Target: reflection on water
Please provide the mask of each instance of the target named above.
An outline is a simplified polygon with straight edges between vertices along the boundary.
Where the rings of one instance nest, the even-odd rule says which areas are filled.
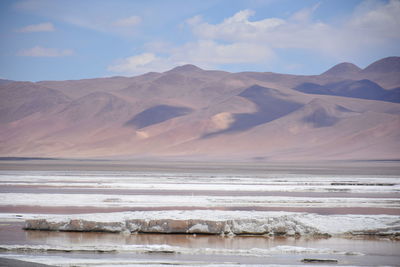
[[[141,163],[134,166],[100,162],[79,163],[75,162],[63,164],[59,161],[40,163],[20,163],[0,165],[5,170],[11,170],[3,173],[0,194],[18,193],[41,194],[68,194],[71,200],[81,194],[106,194],[113,198],[117,195],[131,196],[144,195],[150,199],[153,195],[162,196],[228,196],[237,197],[274,196],[320,198],[371,198],[371,203],[380,199],[398,198],[399,163],[354,162],[350,164],[342,162],[327,166],[317,164],[311,167],[299,165],[278,165],[234,163],[224,165],[208,163],[203,164],[187,163]],[[366,266],[398,266],[400,262],[400,241],[380,238],[310,238],[246,236],[225,237],[212,235],[137,234],[131,235],[104,233],[86,233],[31,231],[22,231],[22,223],[0,221],[0,245],[67,246],[106,246],[115,247],[127,245],[167,245],[180,248],[233,250],[268,249],[280,246],[334,250],[342,252],[358,252],[363,254],[353,255],[336,253],[297,253],[292,251],[265,255],[259,257],[233,254],[228,255],[216,252],[215,254],[187,253],[138,253],[128,252],[110,253],[46,251],[40,252],[16,251],[0,252],[0,257],[13,255],[21,259],[42,258],[45,263],[57,265],[57,259],[66,266],[74,265],[82,267],[81,260],[98,260],[93,266],[112,264],[116,261],[127,260],[159,260],[164,263],[179,261],[228,262],[254,264],[279,264],[302,265],[301,260],[305,258],[333,258],[339,260],[339,265]],[[303,207],[294,208],[287,205],[279,207],[258,204],[253,207],[215,207],[224,210],[280,210],[326,214],[388,214],[399,215],[398,207],[390,209],[385,206],[378,208],[373,205],[364,208],[356,207],[339,208],[335,205],[315,208]],[[31,199],[26,197],[26,204],[5,206],[0,204],[0,213],[20,214],[25,213],[36,214],[49,213],[60,214],[122,211],[111,203],[107,208],[82,207],[70,205],[63,207],[47,207],[31,206]],[[163,209],[190,209],[190,207],[144,207],[135,207],[136,210]],[[197,185],[208,185],[210,190],[198,190]],[[161,184],[166,187],[162,190],[152,190],[151,186],[157,187]],[[226,184],[232,184],[239,187],[226,190]],[[243,185],[255,187],[247,191],[243,190]],[[261,185],[272,191],[258,190]],[[169,187],[182,184],[186,187],[173,188]],[[303,193],[304,188],[313,189]],[[371,183],[367,186],[362,186],[367,182]],[[215,190],[215,186],[220,186],[219,190]],[[344,185],[333,185],[339,182]],[[277,189],[272,192],[273,185]],[[5,185],[8,180],[11,184]]]
[[[112,246],[125,245],[146,245],[163,244],[188,248],[205,248],[228,249],[241,249],[262,248],[264,249],[279,246],[291,246],[321,248],[329,248],[341,251],[353,251],[368,254],[373,253],[381,255],[398,255],[400,248],[400,242],[388,239],[376,238],[314,238],[276,237],[244,236],[226,237],[211,235],[193,235],[171,234],[137,234],[129,235],[105,233],[54,232],[37,231],[24,231],[26,240],[21,242],[26,244],[67,245],[89,245],[93,246],[100,245],[108,245]]]
[[[153,253],[149,254],[135,253],[105,253],[101,254],[88,252],[84,253],[46,253],[42,254],[32,253],[15,254],[23,260],[42,258],[47,263],[60,260],[65,262],[85,260],[99,260],[103,263],[108,262],[112,265],[114,261],[131,260],[145,261],[156,260],[163,262],[177,261],[182,262],[230,262],[252,264],[280,264],[299,265],[302,259],[307,257],[322,258],[331,258],[338,259],[341,265],[366,266],[374,266],[381,265],[396,266],[400,261],[400,242],[388,239],[378,238],[310,238],[246,236],[225,237],[212,235],[188,235],[166,234],[137,234],[129,235],[106,233],[96,233],[29,231],[25,231],[21,229],[22,224],[0,224],[0,244],[19,244],[61,246],[109,246],[136,245],[167,245],[178,247],[195,249],[200,248],[242,250],[256,248],[267,249],[279,246],[290,246],[307,248],[326,249],[350,252],[358,252],[365,255],[356,255],[293,253],[276,254],[266,255],[266,257],[241,256],[237,255],[205,255],[197,254],[189,255]],[[9,256],[9,253],[1,253]],[[4,235],[8,232],[13,234]]]
[[[250,236],[245,236],[225,237],[213,235],[194,235],[172,234],[136,234],[128,235],[108,233],[88,232],[64,232],[42,231],[26,231],[22,230],[23,223],[4,223],[0,224],[0,240],[1,244],[55,245],[88,245],[92,246],[145,245],[159,245],[163,244],[180,247],[191,248],[242,249],[261,248],[265,249],[277,246],[291,246],[321,248],[328,248],[341,251],[349,251],[360,252],[364,254],[391,255],[399,257],[400,247],[400,242],[385,238],[370,238],[366,237],[340,238],[276,237]]]

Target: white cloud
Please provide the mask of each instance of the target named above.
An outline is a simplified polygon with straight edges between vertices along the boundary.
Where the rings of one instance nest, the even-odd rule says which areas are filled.
[[[34,24],[26,26],[17,30],[19,32],[50,32],[55,31],[55,28],[53,24],[49,22],[45,22],[47,23]]]
[[[35,46],[35,47],[28,49],[22,50],[17,53],[17,55],[21,56],[36,57],[58,57],[69,56],[74,54],[73,50],[69,49],[46,48],[40,46]]]
[[[254,63],[271,60],[274,56],[273,52],[266,46],[257,44],[247,43],[220,44],[210,40],[200,40],[199,42],[187,43],[179,47],[171,48],[167,51],[164,51],[164,56],[157,56],[153,53],[145,53],[119,60],[112,65],[108,67],[109,71],[133,75],[153,71],[164,71],[179,65],[189,64],[194,64],[203,68],[213,68],[223,64],[231,64]]]
[[[254,11],[248,10],[243,10],[238,12],[231,17],[224,20],[222,23],[213,25],[202,21],[201,17],[195,16],[187,21],[191,27],[193,32],[201,39],[216,39],[228,41],[246,41],[258,39],[260,35],[265,35],[266,32],[272,29],[276,28],[285,23],[284,20],[276,18],[270,18],[253,22],[248,20],[254,13]]]
[[[218,24],[210,24],[202,20],[200,16],[196,16],[186,21],[193,32],[199,39],[209,39],[227,42],[250,42],[256,44],[265,44],[273,49],[284,48],[305,49],[335,57],[347,57],[355,53],[364,52],[375,44],[386,43],[400,38],[400,6],[400,1],[392,0],[387,3],[372,1],[364,1],[350,18],[339,25],[331,25],[318,21],[313,20],[313,14],[319,5],[300,10],[287,19],[269,18],[253,21],[249,18],[255,13],[250,10],[242,10]]]
[[[375,1],[366,1],[361,4],[358,8],[353,18],[349,21],[348,26],[354,31],[358,30],[369,35],[369,37],[380,39],[395,38],[400,38],[400,1],[396,0],[392,0],[386,4],[380,4]]]
[[[140,24],[141,20],[142,19],[138,16],[131,16],[126,18],[120,19],[114,22],[113,25],[119,27],[132,27],[137,25]]]
[[[122,36],[131,36],[137,34],[137,28],[132,29],[132,26],[137,26],[142,20],[139,16],[135,16],[128,13],[128,10],[133,8],[131,7],[135,5],[134,1],[128,1],[125,4],[117,5],[111,1],[103,1],[100,3],[96,3],[94,7],[92,1],[65,1],[43,0],[21,0],[15,2],[14,7],[18,10],[22,10],[50,20],[70,24],[79,27],[99,32],[114,34]]]
[[[216,66],[221,64],[244,63],[256,63],[262,60],[268,60],[273,56],[273,52],[265,45],[252,43],[240,42],[228,44],[221,44],[211,40],[202,40],[192,43],[188,43],[181,47],[174,49],[174,50],[170,58],[175,62],[182,62],[187,61],[193,64]]]
[[[145,46],[145,52],[139,55],[120,60],[108,68],[109,71],[130,74],[138,74],[151,71],[163,71],[179,65],[190,63],[205,68],[215,68],[225,64],[256,64],[266,66],[279,60],[279,56],[284,50],[295,51],[310,51],[317,56],[339,60],[353,60],[359,56],[366,55],[375,50],[400,41],[400,1],[392,0],[385,2],[368,0],[361,3],[352,15],[346,19],[334,24],[330,24],[314,19],[314,12],[318,9],[319,4],[299,10],[286,19],[270,17],[257,20],[250,20],[255,12],[251,10],[242,10],[216,24],[205,22],[202,17],[198,15],[186,20],[186,24],[197,39],[178,46],[160,42],[151,43]],[[295,69],[302,66],[292,64],[286,67]]]
[[[290,18],[290,20],[297,21],[295,22],[302,23],[309,22],[312,18],[313,13],[317,10],[320,5],[320,3],[317,3],[311,7],[302,9],[293,14]]]
[[[147,65],[148,65],[157,60],[156,56],[154,54],[150,53],[145,53],[129,57],[124,59],[118,60],[115,64],[108,67],[108,70],[114,72],[127,73],[131,73],[138,69],[141,69]]]
[[[188,21],[193,31],[200,39],[210,39],[231,42],[251,42],[257,44],[264,44],[274,48],[315,48],[316,40],[331,32],[330,26],[322,23],[298,23],[299,19],[303,22],[310,16],[309,11],[299,11],[290,19],[285,20],[278,18],[268,18],[256,21],[250,21],[249,18],[255,13],[250,10],[243,10],[226,19],[221,24],[211,24],[204,22],[198,18],[192,19]]]

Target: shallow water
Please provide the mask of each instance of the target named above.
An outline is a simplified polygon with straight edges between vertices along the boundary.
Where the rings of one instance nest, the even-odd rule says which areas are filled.
[[[143,163],[132,165],[121,163],[42,161],[23,162],[0,162],[0,197],[9,197],[11,193],[24,198],[16,204],[0,203],[0,213],[21,214],[64,214],[127,211],[166,210],[189,210],[193,208],[185,203],[176,205],[161,203],[173,196],[182,199],[189,196],[196,202],[196,198],[211,199],[218,197],[231,197],[235,202],[239,197],[252,202],[245,206],[197,206],[197,209],[214,210],[247,210],[306,212],[321,214],[384,214],[399,215],[400,208],[396,201],[400,199],[400,171],[397,163],[380,162],[327,165],[322,164],[311,167],[299,165],[273,165],[234,163],[225,164],[183,163]],[[121,234],[27,231],[22,230],[23,222],[16,220],[2,220],[0,224],[0,245],[23,245],[30,248],[84,247],[86,252],[67,252],[60,250],[19,250],[1,251],[2,256],[63,266],[71,264],[78,266],[96,266],[100,265],[123,266],[173,264],[219,264],[304,265],[301,260],[305,258],[337,259],[340,265],[367,266],[400,266],[400,241],[387,238],[311,238],[248,236],[228,237],[205,235],[143,234],[125,235]],[[151,199],[158,198],[161,204],[153,206],[118,201],[133,196]],[[83,195],[100,195],[113,200],[106,202],[101,198],[88,205],[75,200]],[[291,201],[275,206],[269,202],[261,202],[254,197],[283,197]],[[337,198],[347,202],[346,207],[338,207],[325,199]],[[301,198],[320,199],[316,206],[310,207],[308,202],[295,202]],[[65,197],[65,207],[51,201],[57,196]],[[172,247],[173,253],[154,249],[166,245]],[[116,250],[114,252],[96,253],[98,247]],[[390,208],[379,202],[394,199]],[[126,246],[135,246],[136,252],[125,252]],[[142,245],[143,251],[136,249]]]
[[[28,260],[36,260],[43,263],[58,264],[64,264],[74,259],[82,262],[101,259],[105,262],[117,262],[135,259],[140,261],[153,260],[164,262],[198,262],[256,264],[275,264],[300,265],[303,258],[331,258],[339,260],[340,265],[380,266],[385,265],[397,266],[400,261],[400,242],[381,238],[311,238],[265,237],[247,236],[225,237],[209,235],[140,234],[128,235],[104,233],[85,233],[30,231],[22,231],[20,223],[0,224],[0,240],[1,244],[47,245],[51,247],[64,246],[71,246],[108,247],[117,248],[128,245],[167,245],[175,247],[195,249],[204,248],[230,250],[270,249],[289,246],[299,248],[328,249],[340,252],[356,252],[364,255],[344,255],[332,253],[302,253],[278,251],[269,255],[253,257],[253,256],[213,254],[209,255],[196,254],[190,255],[175,253],[171,254],[159,252],[149,253],[128,253],[124,252],[116,253],[74,252],[70,253],[50,252],[39,253],[35,252],[16,253],[12,252],[2,252],[2,256]]]

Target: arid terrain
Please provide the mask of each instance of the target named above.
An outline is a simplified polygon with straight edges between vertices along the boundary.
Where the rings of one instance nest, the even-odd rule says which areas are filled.
[[[204,70],[192,65],[184,65],[162,73],[153,72],[133,77],[117,77],[63,81],[21,82],[2,80],[0,86],[0,157],[94,158],[132,159],[137,158],[212,159],[235,160],[387,160],[400,159],[400,57],[389,57],[377,61],[362,69],[350,63],[340,63],[320,75],[302,76],[264,72],[246,72],[234,73],[212,70]]]
[[[129,1],[88,0],[84,1],[38,0],[5,0],[0,5],[0,266],[25,267],[139,267],[182,266],[233,267],[400,266],[400,0],[306,0],[208,0],[196,1],[174,0]]]

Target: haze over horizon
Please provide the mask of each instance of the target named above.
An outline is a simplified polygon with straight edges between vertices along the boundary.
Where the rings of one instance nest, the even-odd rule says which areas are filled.
[[[133,76],[153,71],[162,72],[184,64],[193,64],[204,69],[217,69],[233,72],[248,71],[286,73],[301,75],[321,74],[334,65],[343,62],[351,62],[362,68],[381,58],[400,55],[400,17],[400,1],[395,0],[343,1],[289,1],[262,0],[240,1],[212,0],[186,2],[181,0],[163,1],[77,1],[21,0],[17,1],[2,1],[0,5],[0,33],[2,40],[0,47],[0,79],[35,81],[48,80],[65,80],[117,76]]]

